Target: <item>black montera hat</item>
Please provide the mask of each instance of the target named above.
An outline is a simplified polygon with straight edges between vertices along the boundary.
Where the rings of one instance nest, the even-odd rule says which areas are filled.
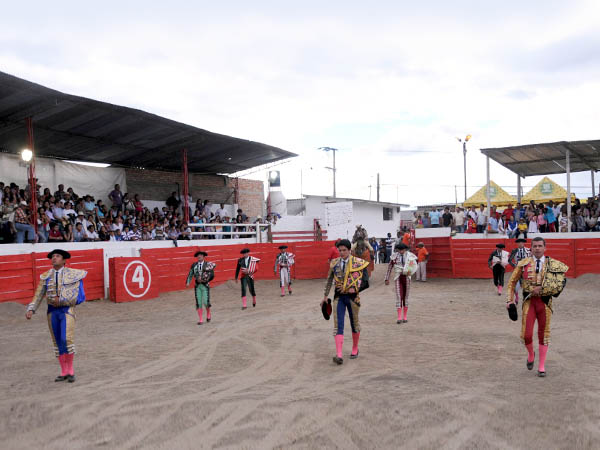
[[[402,250],[408,249],[409,248],[406,244],[402,243],[398,243],[397,245],[396,243],[395,249]]]
[[[501,243],[495,245],[497,246],[495,247],[500,248],[505,248],[505,244]]]
[[[513,321],[517,321],[518,319],[518,313],[516,305],[517,304],[511,303],[508,308],[508,312],[509,318]]]
[[[197,257],[199,255],[203,255],[205,257],[208,255],[207,252],[200,250],[198,251],[194,254],[194,257]]]
[[[58,254],[62,256],[64,258],[62,259],[67,259],[71,258],[71,257],[70,253],[64,250],[58,249],[54,249],[56,250],[52,250],[47,256],[48,259],[51,259],[54,254]]]
[[[332,310],[331,299],[328,298],[326,302],[324,302],[321,309],[322,309],[322,313],[325,319],[325,320],[329,320],[332,313]]]
[[[250,252],[250,249],[246,248],[245,248],[241,250],[240,253],[241,254],[245,254]]]
[[[279,249],[286,249],[289,247],[286,245],[282,245],[277,248]]]
[[[514,241],[517,243],[526,243],[527,241],[527,239],[523,238],[519,238]]]

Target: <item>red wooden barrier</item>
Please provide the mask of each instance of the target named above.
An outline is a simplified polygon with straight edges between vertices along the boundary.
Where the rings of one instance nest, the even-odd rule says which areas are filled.
[[[52,267],[46,252],[17,255],[3,255],[0,261],[0,302],[14,301],[23,304],[29,303],[40,279],[40,275]],[[92,300],[104,298],[104,279],[103,250],[87,250],[71,251],[71,258],[66,262],[69,267],[87,270],[88,274],[84,280],[84,284],[87,300]]]
[[[158,271],[154,258],[142,257],[121,257],[117,258],[111,258],[109,262],[110,278],[110,299],[115,302],[127,302],[151,299],[156,297],[160,294],[159,289],[159,282],[157,278]]]
[[[600,274],[600,239],[576,239],[575,242],[575,257],[576,277],[587,273],[591,273]]]

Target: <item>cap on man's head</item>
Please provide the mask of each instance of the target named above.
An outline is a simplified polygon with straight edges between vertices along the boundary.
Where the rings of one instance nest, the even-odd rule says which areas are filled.
[[[400,250],[405,250],[409,248],[406,244],[402,243],[398,243],[397,245],[396,243],[395,249]]]
[[[200,250],[201,251],[197,251],[194,255],[194,257],[198,257],[199,255],[203,255],[204,257],[208,256],[207,252]]]
[[[495,245],[497,246],[495,247],[500,248],[505,248],[505,244],[501,243],[499,243]]]
[[[526,243],[527,241],[528,240],[523,238],[519,238],[514,241],[517,243]]]
[[[47,258],[50,259],[51,259],[54,254],[62,255],[63,259],[67,259],[71,258],[71,257],[70,253],[64,250],[59,249],[55,249],[48,253]]]
[[[289,247],[286,245],[282,245],[277,248],[281,250],[283,249],[287,249]]]
[[[245,254],[250,253],[250,249],[246,248],[245,248],[241,250],[240,253],[241,254]]]

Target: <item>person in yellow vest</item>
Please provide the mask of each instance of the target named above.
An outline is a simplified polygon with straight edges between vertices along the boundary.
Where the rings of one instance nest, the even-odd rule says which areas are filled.
[[[72,256],[66,251],[57,249],[50,252],[47,256],[51,260],[53,268],[42,274],[32,301],[27,307],[26,318],[31,319],[43,300],[46,299],[48,307],[47,312],[47,320],[54,346],[55,355],[58,359],[61,369],[61,375],[56,377],[55,382],[66,381],[71,383],[75,381],[73,362],[75,351],[74,339],[75,319],[75,306],[85,301],[85,296],[83,280],[87,274],[85,270],[73,269],[65,266],[66,260]]]

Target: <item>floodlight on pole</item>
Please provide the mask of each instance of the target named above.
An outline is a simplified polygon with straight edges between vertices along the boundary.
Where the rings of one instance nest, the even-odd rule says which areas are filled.
[[[456,139],[463,144],[463,148],[464,168],[464,199],[466,202],[467,198],[467,175],[466,156],[467,152],[466,143],[472,138],[471,134],[468,134],[463,140],[457,137]]]
[[[29,149],[25,148],[27,149],[22,150],[21,155],[22,160],[28,163],[30,162],[33,156],[33,152]]]

